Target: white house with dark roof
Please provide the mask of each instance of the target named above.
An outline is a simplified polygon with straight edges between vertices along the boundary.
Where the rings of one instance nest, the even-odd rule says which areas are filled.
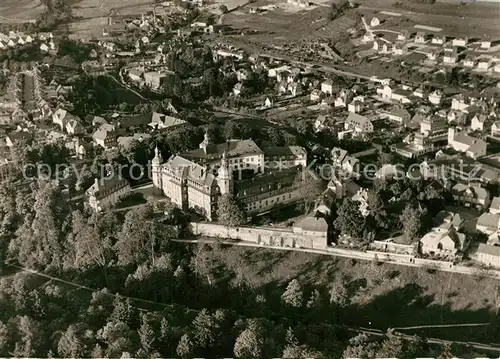
[[[52,118],[52,122],[57,125],[62,129],[60,130],[66,130],[66,127],[69,121],[74,120],[80,121],[79,120],[79,118],[73,115],[66,110],[62,108],[59,108],[53,113]]]
[[[360,176],[360,162],[358,158],[349,155],[348,152],[340,148],[334,147],[331,152],[333,168],[343,174],[347,174],[348,176],[352,176],[356,178]]]
[[[493,198],[490,205],[489,212],[489,213],[494,214],[500,214],[500,197],[493,197]]]
[[[150,114],[151,118],[150,122],[147,125],[156,129],[165,129],[169,128],[171,129],[176,128],[185,124],[187,122],[178,118],[166,115],[159,113],[154,112]]]
[[[117,173],[113,178],[99,180],[96,178],[94,183],[86,192],[86,196],[90,207],[97,212],[101,212],[115,205],[123,198],[127,196],[131,193],[131,188],[129,184],[125,179],[119,178],[120,177]]]
[[[498,214],[489,213],[485,212],[477,219],[476,228],[476,230],[487,235],[490,235],[496,232],[500,229],[500,215]]]
[[[459,152],[465,153],[470,158],[477,159],[486,155],[487,144],[484,140],[473,137],[464,132],[455,133],[455,128],[448,128],[448,146],[454,149]]]
[[[333,80],[329,79],[321,83],[321,92],[323,92],[325,94],[332,95],[333,93]]]
[[[490,202],[490,193],[484,188],[477,184],[472,184],[466,185],[461,183],[457,183],[451,190],[454,201],[458,203],[462,204],[467,207],[474,207],[482,209],[488,209]]]
[[[465,245],[465,234],[457,232],[452,228],[449,229],[440,227],[434,227],[433,229],[421,238],[419,242],[420,246],[420,250],[422,254],[434,257],[454,258],[458,251],[462,249]]]
[[[487,120],[487,118],[486,116],[482,114],[478,114],[473,117],[471,121],[471,130],[474,131],[483,131],[484,129],[485,124]]]
[[[425,32],[417,32],[416,36],[415,37],[415,43],[419,43],[422,44],[426,42],[426,36]]]
[[[437,36],[433,36],[431,40],[431,43],[435,45],[443,45],[446,41],[446,36],[442,36],[436,35]]]
[[[389,120],[394,121],[404,126],[406,126],[409,122],[411,120],[411,116],[409,112],[405,109],[401,107],[394,107],[387,115]]]
[[[458,37],[452,40],[452,46],[459,47],[466,47],[468,43],[468,37]]]
[[[372,122],[365,116],[353,113],[349,113],[349,114],[345,122],[345,129],[347,130],[351,129],[355,132],[359,134],[368,134],[373,132],[374,128]]]
[[[483,264],[487,266],[500,267],[500,246],[495,246],[483,243],[479,243],[478,248],[474,255],[474,259]]]

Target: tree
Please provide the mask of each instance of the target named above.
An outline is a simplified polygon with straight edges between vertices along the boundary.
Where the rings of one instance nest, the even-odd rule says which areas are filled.
[[[256,358],[260,358],[264,357],[265,338],[263,333],[264,329],[256,320],[251,320],[246,329],[242,331],[236,339],[234,346],[234,353],[237,358],[247,359]]]
[[[83,357],[83,344],[78,337],[77,329],[74,325],[70,325],[67,329],[61,336],[58,342],[57,351],[60,357],[73,358]]]
[[[320,180],[316,178],[314,174],[307,169],[303,169],[297,175],[295,182],[295,186],[298,188],[300,197],[301,197],[304,205],[304,210],[306,214],[310,211],[311,207],[318,199],[322,192],[322,185]]]
[[[182,358],[187,358],[191,356],[194,351],[194,345],[190,335],[186,333],[181,337],[176,350],[177,355],[178,355]]]
[[[50,184],[41,184],[41,188],[37,191],[36,200],[34,204],[34,219],[26,218],[23,224],[19,229],[15,238],[10,242],[9,249],[10,254],[16,257],[20,262],[30,266],[37,266],[43,268],[53,268],[61,270],[64,262],[65,252],[65,231],[69,222],[68,219],[70,213],[68,204],[61,192],[61,189]]]
[[[83,269],[89,269],[95,266],[101,267],[104,272],[104,277],[107,284],[107,268],[114,254],[111,239],[109,236],[101,236],[98,228],[91,224],[86,224],[76,235],[74,247],[75,249],[75,267]]]
[[[407,239],[412,241],[417,239],[419,233],[421,229],[421,219],[422,213],[411,204],[408,204],[404,209],[401,218],[401,223],[403,228],[403,232]]]
[[[122,228],[117,236],[117,240],[115,247],[119,264],[127,265],[144,261],[151,253],[153,235],[153,231],[156,224],[153,220],[152,216],[153,214],[149,206],[141,206],[133,209],[126,214]]]
[[[303,291],[301,285],[297,279],[292,279],[289,283],[285,291],[281,297],[282,301],[289,306],[297,308],[303,306]]]
[[[401,358],[404,353],[404,344],[405,346],[404,340],[393,335],[391,335],[383,341],[377,353],[377,358]]]
[[[337,212],[337,217],[334,222],[334,227],[343,235],[351,238],[356,241],[362,240],[363,231],[364,227],[364,220],[359,210],[358,204],[347,197],[342,203]]]
[[[332,286],[329,292],[330,296],[330,303],[335,305],[338,309],[344,308],[349,305],[349,299],[348,292],[346,288],[345,283],[341,283],[340,285]]]
[[[225,194],[220,197],[218,204],[217,212],[217,216],[218,222],[225,224],[227,228],[236,228],[242,225],[246,222],[246,215],[242,205],[239,202],[232,194]]]
[[[370,216],[372,217],[376,224],[378,228],[386,229],[389,227],[390,223],[388,219],[388,213],[385,207],[386,207],[383,199],[379,191],[370,190],[368,194],[367,202]]]
[[[140,357],[146,357],[150,355],[154,349],[155,335],[154,331],[148,320],[147,314],[143,314],[141,318],[141,325],[138,331],[138,334],[141,346],[142,351]]]
[[[368,337],[366,334],[362,333],[350,339],[348,347],[344,350],[342,358],[347,359],[352,358],[367,359],[376,358],[379,347],[378,343],[370,342]]]
[[[217,336],[219,328],[219,324],[215,318],[215,317],[210,314],[207,309],[202,309],[202,311],[197,315],[193,321],[193,337],[198,347],[206,349],[211,347],[215,344],[217,340]]]
[[[37,353],[40,348],[40,342],[41,336],[39,323],[27,316],[18,317],[17,328],[18,334],[20,340],[15,343],[15,347],[14,351],[13,356],[18,357],[33,357],[37,356]]]

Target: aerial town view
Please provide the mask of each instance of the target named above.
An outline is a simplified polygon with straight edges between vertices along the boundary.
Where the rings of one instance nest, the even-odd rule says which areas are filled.
[[[312,358],[316,359],[383,358],[499,358],[500,349],[500,0],[0,0],[0,358]]]

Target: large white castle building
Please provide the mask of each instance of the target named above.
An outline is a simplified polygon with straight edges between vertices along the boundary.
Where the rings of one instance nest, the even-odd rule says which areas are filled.
[[[301,176],[307,165],[307,154],[304,148],[297,146],[291,146],[259,148],[253,140],[229,140],[225,143],[213,145],[207,133],[205,137],[197,149],[173,155],[164,163],[157,149],[155,149],[155,156],[152,161],[152,176],[154,186],[162,191],[175,204],[184,210],[191,208],[203,215],[209,220],[215,220],[218,200],[223,194],[232,194],[244,204],[247,214],[252,215],[266,212],[279,205],[292,203],[301,199],[299,188],[300,182],[306,174]]]

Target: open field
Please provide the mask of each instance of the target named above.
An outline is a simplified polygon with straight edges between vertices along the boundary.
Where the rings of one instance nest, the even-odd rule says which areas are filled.
[[[137,15],[152,10],[154,1],[150,0],[129,0],[125,1],[119,0],[81,0],[72,6],[73,12],[75,19],[70,25],[71,38],[87,38],[96,37],[98,38],[102,36],[102,32],[107,23],[108,16],[131,15]]]
[[[440,3],[436,3],[432,5],[418,4],[403,2],[403,5],[398,7],[393,6],[395,1],[389,0],[359,0],[358,2],[361,6],[357,9],[370,20],[374,15],[386,20],[380,27],[388,29],[397,30],[407,29],[411,32],[417,32],[413,25],[421,25],[435,27],[444,29],[438,34],[450,36],[465,36],[481,38],[487,37],[493,40],[500,38],[500,22],[497,20],[500,13],[500,4],[480,5],[482,4],[455,5]],[[379,13],[384,10],[401,13],[401,16],[396,17],[392,17]]]
[[[0,23],[13,23],[26,22],[35,20],[38,16],[43,10],[40,0],[2,0],[0,3]]]
[[[244,282],[259,292],[275,291],[277,287],[284,288],[291,279],[298,278],[303,285],[328,290],[328,286],[344,284],[351,294],[352,302],[342,316],[346,324],[355,326],[370,327],[383,330],[410,326],[489,322],[494,313],[497,301],[497,289],[500,284],[497,280],[439,272],[433,272],[425,269],[372,263],[367,261],[358,261],[290,251],[277,251],[270,249],[250,249],[234,246],[211,251],[210,255],[218,267],[217,271],[225,276],[233,274],[235,284]],[[439,337],[444,339],[488,342],[491,331],[491,327],[483,327],[472,330],[439,331]],[[438,335],[435,329],[432,335]]]

